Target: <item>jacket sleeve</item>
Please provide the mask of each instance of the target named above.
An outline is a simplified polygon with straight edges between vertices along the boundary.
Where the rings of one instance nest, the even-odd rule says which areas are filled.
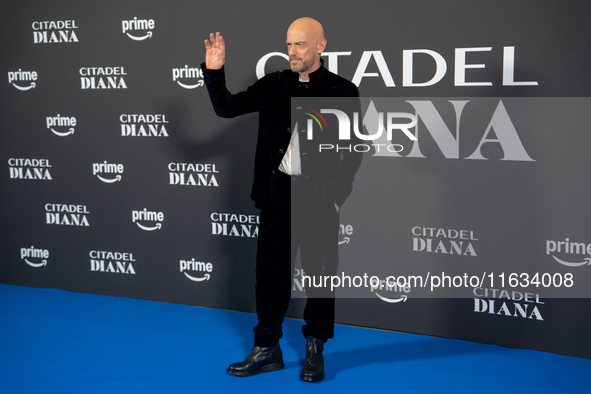
[[[251,86],[245,91],[235,94],[233,94],[227,89],[226,84],[224,67],[218,70],[210,70],[205,68],[205,62],[201,66],[203,73],[206,86],[215,112],[219,117],[230,118],[258,111],[264,90],[265,78],[261,79]]]
[[[335,202],[340,208],[352,192],[354,178],[362,162],[363,153],[351,149],[351,152],[345,150],[341,151],[341,159],[338,173],[334,185],[333,193]],[[349,91],[348,97],[359,97],[359,91],[355,85],[351,84]],[[358,112],[361,119],[361,106],[360,101],[356,100],[354,105],[351,111]],[[351,138],[350,144],[353,146],[362,142],[356,137],[353,132]]]

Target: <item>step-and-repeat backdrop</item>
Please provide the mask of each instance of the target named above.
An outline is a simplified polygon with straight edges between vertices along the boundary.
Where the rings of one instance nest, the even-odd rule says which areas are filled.
[[[254,260],[259,216],[250,198],[257,130],[257,114],[224,120],[214,115],[199,67],[205,58],[203,40],[212,32],[221,31],[227,43],[226,72],[230,91],[241,91],[268,72],[286,69],[285,31],[294,18],[310,15],[324,24],[328,45],[323,57],[326,68],[354,82],[360,88],[366,139],[354,146],[331,147],[366,152],[350,198],[342,208],[340,233],[341,277],[328,280],[338,288],[337,320],[341,323],[477,341],[591,358],[589,280],[591,274],[590,185],[591,107],[591,4],[587,1],[452,1],[422,0],[277,3],[273,1],[40,1],[28,0],[2,6],[0,110],[1,220],[0,283],[137,298],[253,312],[254,308]],[[306,275],[295,266],[290,316],[301,317]]]

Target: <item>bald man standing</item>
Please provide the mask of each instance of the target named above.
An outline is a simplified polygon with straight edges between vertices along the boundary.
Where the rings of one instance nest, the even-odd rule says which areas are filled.
[[[353,179],[362,161],[361,153],[342,151],[331,154],[321,168],[311,168],[307,154],[300,146],[298,129],[291,124],[291,97],[360,97],[356,85],[326,70],[320,57],[327,44],[322,25],[312,18],[300,18],[293,22],[288,29],[286,43],[289,56],[290,69],[266,75],[242,92],[233,95],[226,87],[224,70],[225,58],[225,41],[218,31],[205,40],[206,60],[202,67],[205,81],[216,115],[229,118],[252,112],[259,112],[259,125],[255,161],[255,175],[251,196],[261,213],[257,247],[255,292],[258,323],[254,329],[254,347],[245,361],[230,365],[227,372],[237,376],[250,376],[263,372],[282,369],[284,365],[279,340],[282,336],[282,325],[291,297],[292,261],[299,246],[302,266],[306,274],[335,275],[338,263],[338,242],[339,210],[351,192]],[[334,336],[335,296],[320,296],[307,288],[308,297],[304,313],[305,325],[301,328],[306,341],[306,357],[300,376],[303,381],[313,382],[324,379],[324,360],[322,354],[324,343]],[[311,219],[293,226],[290,207],[297,201],[305,215]]]

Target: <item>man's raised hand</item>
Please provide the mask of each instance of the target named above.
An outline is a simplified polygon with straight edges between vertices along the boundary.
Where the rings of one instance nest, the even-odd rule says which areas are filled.
[[[205,40],[206,56],[205,62],[207,69],[221,69],[225,62],[225,43],[223,38],[218,31],[216,34],[210,32],[210,38]]]

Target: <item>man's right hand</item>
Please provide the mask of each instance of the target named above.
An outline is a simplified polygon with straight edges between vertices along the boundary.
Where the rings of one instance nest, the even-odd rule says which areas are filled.
[[[225,43],[223,38],[218,31],[216,34],[210,32],[210,39],[204,41],[206,50],[206,57],[205,61],[207,69],[221,69],[225,62]]]

